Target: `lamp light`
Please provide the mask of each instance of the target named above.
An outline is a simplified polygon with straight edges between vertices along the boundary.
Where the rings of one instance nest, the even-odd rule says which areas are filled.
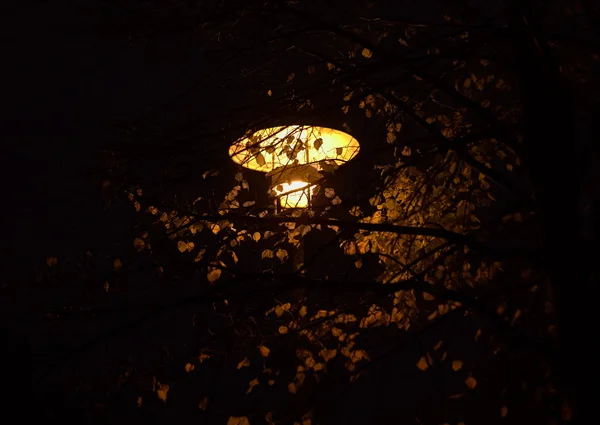
[[[271,190],[276,194],[281,208],[306,208],[310,206],[312,191],[316,187],[313,183],[322,177],[322,172],[331,172],[357,155],[359,151],[359,142],[348,134],[331,128],[299,125],[292,125],[267,128],[249,133],[232,144],[229,150],[229,155],[234,162],[248,169],[264,172],[271,178]]]

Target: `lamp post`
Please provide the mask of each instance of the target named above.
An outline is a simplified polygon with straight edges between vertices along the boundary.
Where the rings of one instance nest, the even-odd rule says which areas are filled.
[[[232,144],[229,150],[229,154],[232,160],[245,168],[266,173],[270,180],[270,191],[275,194],[276,206],[278,213],[285,209],[310,208],[315,184],[323,175],[322,172],[331,172],[356,156],[359,151],[359,142],[346,132],[324,127],[297,125],[266,128],[246,135]],[[295,268],[298,269],[304,261],[304,249],[302,241],[298,251],[300,258],[294,258]]]

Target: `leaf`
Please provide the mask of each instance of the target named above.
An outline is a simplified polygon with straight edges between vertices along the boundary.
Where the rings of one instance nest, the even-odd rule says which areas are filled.
[[[198,407],[200,409],[205,411],[208,407],[208,397],[204,397],[204,398],[200,400]]]
[[[409,146],[405,146],[402,151],[402,155],[405,156],[410,156],[411,154],[411,150]]]
[[[434,298],[433,295],[427,292],[423,292],[423,299],[427,301],[431,301],[435,299]]]
[[[342,155],[343,153],[343,149],[342,147],[338,147],[337,149],[336,147],[336,154],[338,155]]]
[[[187,242],[179,240],[177,246],[179,252],[183,253],[187,251],[190,252],[194,249],[194,245],[195,246],[193,242]]]
[[[323,143],[323,139],[321,138],[317,138],[314,142],[314,144],[313,145],[315,150],[319,150]]]
[[[242,368],[243,367],[248,367],[250,366],[250,362],[246,356],[243,360],[238,363],[237,368],[238,370]]]
[[[214,268],[207,273],[207,278],[210,283],[214,283],[215,282],[220,278],[221,274],[221,269],[219,268]]]
[[[296,394],[296,386],[294,382],[290,382],[288,385],[288,391],[292,394]]]
[[[372,57],[372,52],[367,48],[363,48],[362,53],[361,51],[362,56],[368,59]]]
[[[162,384],[158,383],[157,394],[158,398],[164,402],[165,404],[167,400],[167,394],[169,390],[170,386],[166,384]]]
[[[195,368],[195,367],[192,363],[188,363],[185,365],[185,369],[187,373],[192,372]]]
[[[262,153],[259,152],[255,157],[256,161],[257,162],[259,166],[264,166],[266,163],[265,159]]]
[[[229,417],[227,424],[228,425],[250,425],[250,423],[247,417],[235,417],[231,416],[233,417]]]
[[[113,260],[113,270],[118,271],[122,266],[121,260],[117,258]]]
[[[470,376],[466,378],[465,383],[469,389],[473,389],[477,386],[477,382],[476,379],[471,376]]]
[[[335,69],[335,65],[331,63],[327,63],[328,70],[332,70]]]
[[[145,241],[140,238],[135,238],[133,244],[134,248],[135,248],[140,252],[142,251],[145,245]]]
[[[239,172],[235,174],[235,180],[239,182],[241,182],[243,179],[243,174],[240,172]]]
[[[264,249],[261,255],[261,259],[269,258],[273,258],[273,251],[269,249]]]
[[[285,326],[280,326],[278,330],[280,334],[287,334],[288,332],[288,328]]]
[[[426,358],[423,355],[419,360],[417,364],[417,368],[423,371],[426,371],[429,367],[429,365]]]
[[[259,380],[256,378],[255,378],[249,382],[249,387],[246,393],[247,394],[251,393],[253,388],[258,385],[259,385]]]
[[[206,251],[206,249],[201,249],[198,253],[194,260],[194,262],[198,262],[201,261]]]
[[[287,78],[287,82],[291,82],[295,77],[295,73],[290,73]]]
[[[396,139],[396,135],[392,132],[388,132],[386,138],[387,142],[391,144],[392,142],[393,144]]]
[[[340,205],[342,202],[341,198],[338,197],[340,196],[335,196],[331,201],[332,204],[335,205]]]
[[[261,355],[264,357],[268,357],[270,352],[270,349],[267,347],[262,345],[258,347]]]
[[[507,414],[508,410],[506,406],[502,406],[500,410],[500,414],[503,418],[507,416]]]
[[[325,196],[328,198],[333,198],[335,195],[335,190],[332,188],[326,188],[325,191]]]
[[[302,306],[299,311],[299,315],[302,317],[304,317],[307,313],[307,308],[306,306]]]
[[[452,363],[452,369],[455,371],[457,371],[461,369],[463,365],[463,362],[460,360],[454,360]]]
[[[280,260],[282,262],[286,260],[289,256],[287,251],[284,249],[279,248],[277,251],[276,255]]]
[[[269,89],[267,92],[268,97],[269,96],[272,96],[272,90]]]

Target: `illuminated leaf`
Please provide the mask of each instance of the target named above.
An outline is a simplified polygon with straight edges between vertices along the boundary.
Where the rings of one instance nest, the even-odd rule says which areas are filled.
[[[254,232],[253,236],[253,240],[257,242],[261,239],[261,236],[260,232]]]
[[[251,393],[252,389],[256,386],[259,385],[259,380],[256,378],[249,382],[249,387],[246,393],[247,394]]]
[[[417,368],[423,371],[426,371],[429,367],[428,361],[427,361],[426,357],[422,356],[419,360],[417,364]]]
[[[288,328],[285,326],[280,326],[279,329],[278,328],[280,334],[287,334],[288,332]]]
[[[267,92],[268,97],[269,96],[272,96],[272,90],[269,89]]]
[[[327,63],[328,70],[332,70],[335,69],[335,65],[334,65],[331,63]]]
[[[187,251],[190,252],[194,249],[195,246],[193,242],[187,242],[179,240],[177,246],[178,250],[182,253]]]
[[[340,196],[335,196],[331,201],[332,204],[335,205],[340,205],[342,202],[341,198],[338,197]]]
[[[202,410],[206,410],[208,407],[208,397],[203,397],[205,398],[201,399],[198,405],[198,408]]]
[[[265,346],[262,345],[258,347],[261,355],[264,357],[268,357],[270,352],[270,349]]]
[[[118,271],[122,266],[121,260],[117,258],[113,260],[113,270]]]
[[[280,260],[281,262],[285,261],[288,257],[288,252],[284,249],[279,248],[277,251],[276,255]]]
[[[145,245],[145,241],[140,238],[135,238],[133,244],[133,245],[137,250],[141,252],[143,249]]]
[[[185,366],[186,373],[187,371],[188,373],[194,370],[195,368],[195,366],[191,363],[187,363]]]
[[[237,368],[238,370],[242,368],[242,367],[246,367],[250,366],[250,361],[246,358],[243,359],[243,360],[238,363]]]
[[[290,382],[288,385],[288,391],[292,394],[296,394],[296,386],[294,382]]]
[[[290,73],[287,78],[287,82],[291,82],[295,77],[295,73]]]
[[[433,295],[429,294],[431,293],[423,292],[423,299],[427,301],[431,301],[435,299],[434,298]]]
[[[201,249],[196,256],[194,260],[196,262],[197,262],[201,261],[206,251],[206,249]]]
[[[363,57],[367,58],[367,59],[372,57],[372,53],[369,49],[365,48],[364,47],[361,53]]]
[[[302,306],[299,311],[299,315],[302,317],[304,317],[307,313],[307,308],[306,306]]]
[[[229,417],[227,424],[228,425],[250,425],[250,423],[247,417],[235,417],[231,416],[233,417]]]
[[[157,383],[157,395],[159,399],[166,403],[167,399],[167,394],[169,390],[169,386],[170,385]]]
[[[354,264],[357,269],[360,269],[362,267],[363,263],[362,258],[359,258]]]
[[[239,172],[235,174],[235,180],[239,182],[241,182],[243,179],[243,174],[240,172]]]
[[[215,282],[220,278],[221,274],[221,269],[217,268],[214,268],[207,273],[207,278],[210,283],[214,283]]]
[[[323,143],[323,142],[322,138],[317,138],[314,142],[314,148],[315,150],[319,150]]]
[[[473,389],[477,386],[477,382],[476,379],[470,376],[466,378],[465,383],[466,384],[468,388]]]
[[[263,166],[266,164],[265,158],[264,158],[263,154],[259,152],[256,156],[255,159],[258,164],[258,165]]]
[[[463,362],[460,360],[454,360],[452,363],[452,369],[455,371],[457,371],[461,369],[463,365]]]
[[[273,258],[273,251],[269,249],[264,249],[261,255],[261,259],[269,258]]]
[[[402,151],[402,155],[405,156],[410,156],[411,154],[411,150],[409,146],[405,146]]]
[[[389,144],[394,143],[394,142],[396,139],[396,135],[392,132],[388,132],[387,135],[386,139]]]
[[[335,195],[335,190],[332,188],[326,188],[325,191],[325,196],[328,198],[333,198]]]

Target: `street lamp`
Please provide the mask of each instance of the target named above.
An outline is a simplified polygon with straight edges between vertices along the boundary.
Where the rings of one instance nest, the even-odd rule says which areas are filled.
[[[355,157],[359,150],[359,142],[348,134],[338,130],[322,127],[298,125],[291,125],[268,128],[249,133],[232,144],[228,152],[232,160],[246,168],[267,173],[271,180],[271,191],[275,193],[278,200],[278,208],[306,208],[310,206],[314,183],[322,177],[321,171],[330,172]]]

